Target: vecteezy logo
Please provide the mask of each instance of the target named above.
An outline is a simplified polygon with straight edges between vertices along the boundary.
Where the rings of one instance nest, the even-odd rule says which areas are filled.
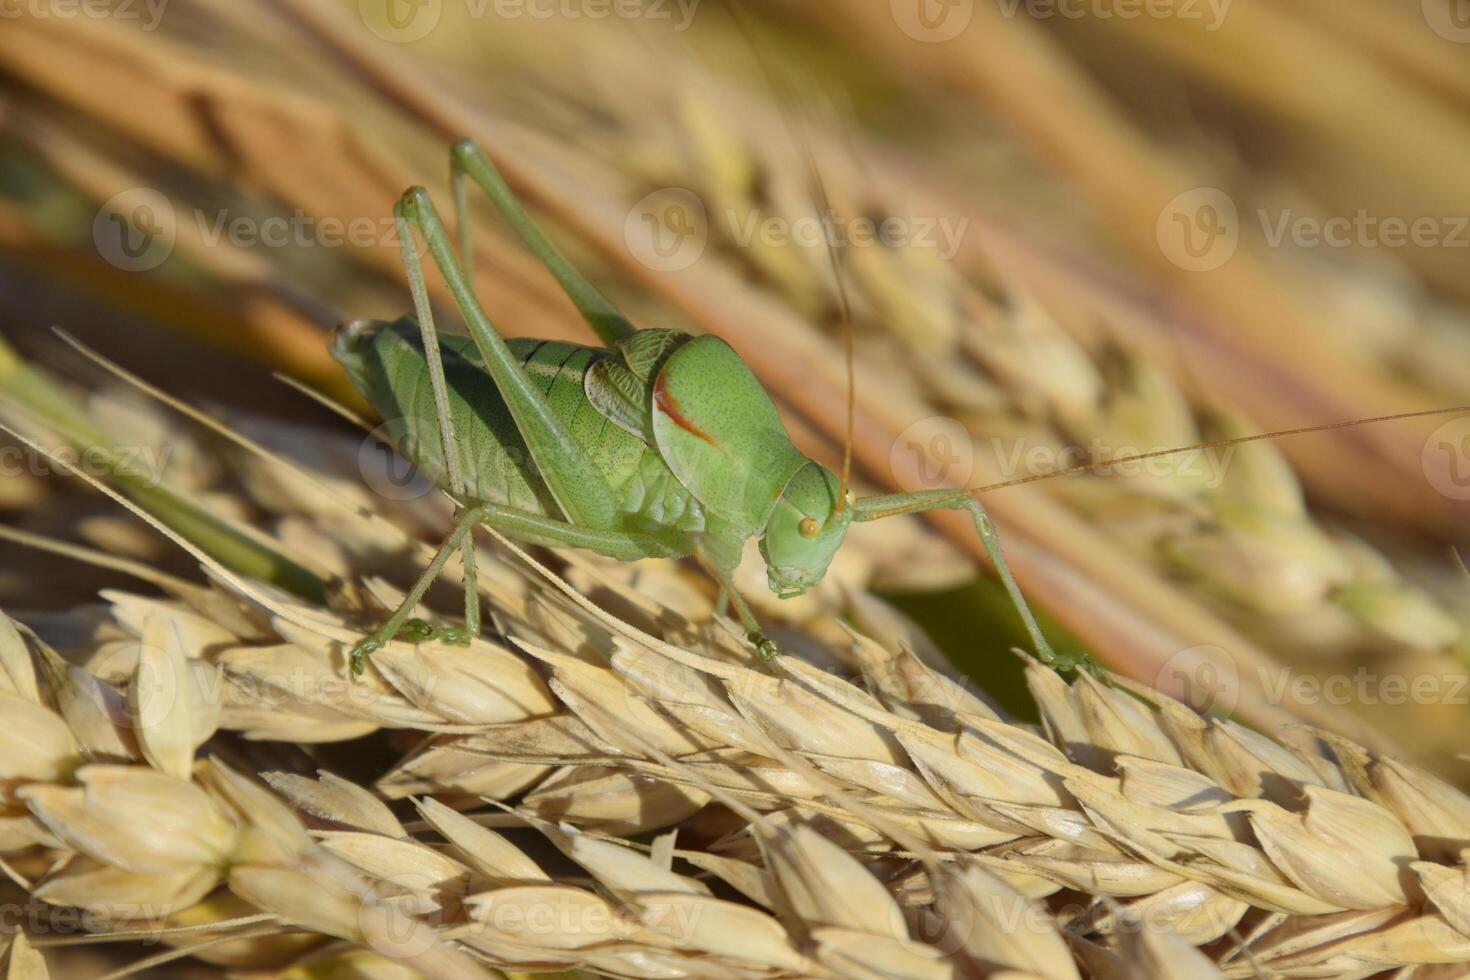
[[[421,40],[437,27],[442,13],[442,0],[358,0],[359,15],[370,31],[386,42],[405,44]]]
[[[893,443],[890,453],[890,467],[895,483],[905,491],[912,491],[968,486],[973,471],[974,459],[973,444],[968,430],[956,419],[935,416],[919,420],[907,427]]]
[[[1166,660],[1157,674],[1154,687],[1184,702],[1203,714],[1227,715],[1235,709],[1240,690],[1239,672],[1234,659],[1225,648],[1213,645],[1200,645],[1181,650]]]
[[[179,687],[179,678],[165,667],[166,657],[164,651],[136,641],[114,645],[88,663],[87,670],[94,676],[79,687],[80,695],[91,700],[93,709],[105,713],[116,726],[143,729],[152,728],[171,716],[187,693]],[[128,704],[128,711],[119,712],[111,701],[117,696],[110,684],[117,684],[126,688],[121,698]]]
[[[397,449],[404,444],[399,435],[411,421],[399,420],[398,424],[386,422],[376,427],[363,439],[358,452],[359,469],[365,483],[372,491],[389,500],[402,501],[417,499],[432,491],[435,486]]]
[[[624,226],[625,245],[637,260],[650,269],[661,272],[677,272],[689,268],[701,257],[707,245],[709,234],[708,216],[702,200],[693,192],[684,188],[672,187],[654,191],[640,199],[629,211]]]
[[[1421,464],[1428,480],[1435,489],[1448,498],[1456,500],[1470,500],[1470,416],[1463,416],[1445,423],[1437,428],[1426,441],[1421,454]]]
[[[1173,198],[1161,211],[1156,226],[1156,239],[1166,259],[1182,269],[1194,272],[1212,271],[1221,267],[1233,256],[1239,244],[1240,224],[1238,211],[1232,198],[1221,189],[1204,187],[1187,191]]]
[[[1422,0],[1422,7],[1425,19],[1434,32],[1447,40],[1459,43],[1470,43],[1470,0]]]
[[[405,959],[424,955],[435,946],[434,930],[419,919],[419,915],[438,911],[439,902],[436,896],[443,890],[443,884],[427,871],[416,870],[397,873],[373,882],[362,899],[358,914],[358,924],[367,945],[386,956]]]
[[[890,10],[894,21],[904,33],[915,40],[930,43],[941,43],[958,37],[971,22],[974,12],[974,0],[890,0]]]
[[[954,886],[936,891],[930,903],[913,908],[908,916],[897,902],[890,907],[890,934],[901,942],[911,941],[923,944],[946,956],[957,953],[973,934],[977,926],[977,908],[974,903],[960,899]]]
[[[177,229],[175,211],[166,196],[150,188],[132,188],[115,195],[105,203],[94,218],[93,239],[99,254],[113,266],[128,272],[150,271],[163,264],[172,252],[176,241]]]

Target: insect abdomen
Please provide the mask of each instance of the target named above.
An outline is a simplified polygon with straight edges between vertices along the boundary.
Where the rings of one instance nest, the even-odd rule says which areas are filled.
[[[440,342],[457,446],[468,498],[554,517],[563,516],[470,338],[441,335]],[[385,422],[385,430],[393,446],[439,486],[450,486],[419,327],[406,317],[394,323],[353,323],[339,332],[332,351]],[[617,491],[629,485],[651,448],[602,416],[584,395],[585,372],[606,350],[555,341],[510,339],[507,345],[545,396],[550,409],[568,425],[575,440]]]

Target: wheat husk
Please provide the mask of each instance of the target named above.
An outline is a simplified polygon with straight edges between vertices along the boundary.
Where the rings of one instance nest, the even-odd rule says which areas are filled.
[[[111,666],[107,680],[63,658],[13,619],[0,623],[15,693],[3,694],[43,737],[5,745],[11,814],[30,831],[5,838],[6,862],[33,871],[37,899],[92,909],[102,930],[204,928],[170,940],[177,956],[208,936],[235,958],[294,974],[345,957],[434,977],[555,968],[632,975],[946,977],[1000,969],[1031,976],[1336,974],[1455,962],[1470,954],[1464,905],[1470,798],[1412,765],[1331,734],[1277,741],[1135,685],[1026,667],[1043,725],[1019,724],[901,649],[843,630],[826,669],[788,655],[778,676],[761,671],[729,623],[693,620],[650,599],[645,582],[678,569],[597,567],[594,604],[541,561],[493,538],[481,542],[483,587],[502,633],[469,649],[396,643],[360,684],[345,681],[344,651],[377,607],[367,591],[342,590],[334,607],[308,603],[204,561],[211,585],[169,597],[112,592],[113,626],[70,660]],[[373,787],[328,771],[312,775],[241,766],[217,754],[228,738],[282,737],[294,729],[325,741],[361,741],[378,729],[420,733],[422,739]],[[337,522],[309,482],[298,506],[273,488],[287,550]],[[634,611],[634,626],[603,607]],[[670,831],[650,848],[635,838]],[[122,670],[115,650],[136,646]]]

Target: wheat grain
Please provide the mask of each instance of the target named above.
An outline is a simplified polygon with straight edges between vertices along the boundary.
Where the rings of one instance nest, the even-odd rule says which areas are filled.
[[[1204,717],[1138,684],[1063,679],[1034,663],[1026,674],[1044,723],[1036,730],[1013,722],[908,652],[845,633],[836,674],[794,660],[780,678],[758,671],[724,625],[701,626],[649,599],[648,579],[678,570],[645,566],[634,582],[599,572],[594,592],[633,615],[636,626],[571,600],[572,591],[513,553],[487,544],[481,570],[506,642],[482,641],[468,651],[394,644],[361,686],[342,685],[342,649],[373,604],[347,589],[334,610],[269,593],[242,581],[157,599],[110,592],[116,627],[134,649],[106,635],[84,656],[102,675],[72,667],[18,625],[0,624],[11,726],[0,759],[16,821],[4,839],[7,858],[38,867],[37,898],[94,909],[117,928],[146,907],[164,924],[217,902],[221,884],[242,903],[217,905],[219,935],[229,939],[242,909],[264,911],[286,936],[324,935],[358,950],[319,951],[233,938],[227,948],[277,954],[276,966],[354,956],[400,958],[424,975],[471,976],[481,967],[584,969],[639,975],[950,977],[984,966],[1033,976],[1146,975],[1358,973],[1470,957],[1463,848],[1470,845],[1470,798],[1412,766],[1323,733],[1279,743],[1228,721]],[[423,731],[429,739],[391,767],[374,793],[335,775],[240,774],[207,749],[216,719],[222,731],[286,739],[357,740],[381,727]],[[587,877],[556,872],[487,824],[534,829]],[[325,512],[306,489],[286,548]],[[691,844],[631,845],[625,837],[671,827]],[[423,824],[407,825],[381,799],[413,795]],[[474,798],[519,800],[510,811],[473,811]],[[204,743],[206,761],[179,768]]]

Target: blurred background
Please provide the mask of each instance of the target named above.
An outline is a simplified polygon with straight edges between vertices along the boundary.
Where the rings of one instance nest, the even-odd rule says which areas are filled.
[[[177,443],[50,330],[58,325],[166,392],[233,420],[262,419],[359,443],[360,433],[273,373],[362,408],[326,351],[330,328],[350,317],[393,318],[410,308],[390,209],[405,187],[424,183],[448,211],[448,145],[464,135],[480,140],[566,253],[638,323],[724,335],[768,385],[801,448],[831,465],[841,459],[846,407],[842,306],[828,250],[836,248],[856,337],[856,470],[867,491],[980,485],[1102,459],[1227,437],[1470,403],[1470,5],[1458,0],[751,0],[735,9],[719,0],[0,0],[0,327],[3,373],[24,358],[88,394],[107,431],[170,482],[209,502],[208,442]],[[985,495],[1022,585],[1063,645],[1085,647],[1114,669],[1191,703],[1268,729],[1295,720],[1400,749],[1466,782],[1460,734],[1470,717],[1465,573],[1453,548],[1470,526],[1470,416],[1447,415],[1301,435],[1006,489]],[[747,590],[765,615],[794,626],[870,587],[913,618],[975,683],[1018,710],[1017,629],[988,574],[968,519],[953,513],[860,528],[826,588],[800,602],[776,604],[751,566]],[[159,536],[14,443],[0,457],[0,508],[6,525],[188,574],[188,561]],[[593,341],[569,304],[483,201],[476,203],[474,278],[483,304],[504,334]],[[0,602],[12,615],[75,616],[121,576],[10,542],[0,554]]]

